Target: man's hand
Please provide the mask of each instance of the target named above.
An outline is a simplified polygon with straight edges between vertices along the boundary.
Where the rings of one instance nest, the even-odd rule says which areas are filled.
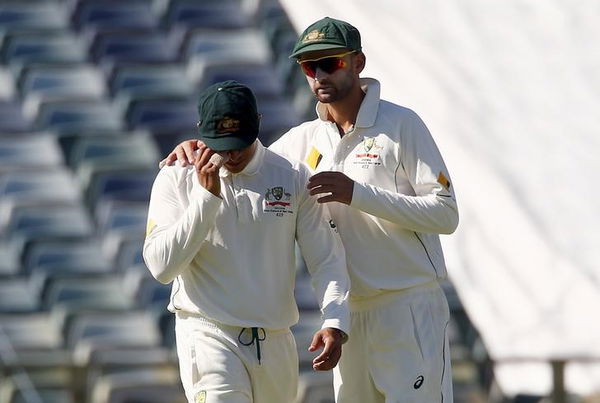
[[[349,205],[352,200],[354,181],[341,172],[325,171],[316,174],[309,178],[309,181],[307,187],[310,191],[310,195],[316,195],[326,193],[327,195],[318,198],[317,203],[326,203],[336,201]]]
[[[220,186],[219,167],[214,164],[210,160],[211,156],[216,153],[204,145],[203,142],[198,151],[198,156],[194,164],[198,179],[201,185],[217,197],[221,197],[220,192],[221,187]]]
[[[203,142],[199,140],[192,139],[190,140],[186,140],[178,144],[172,152],[164,159],[159,163],[159,169],[166,165],[168,166],[172,165],[178,160],[183,168],[189,164],[194,164],[196,157],[195,151],[200,149],[201,146],[205,146]]]
[[[344,333],[337,329],[333,328],[324,328],[315,333],[308,351],[313,352],[323,347],[323,351],[318,356],[313,359],[313,369],[317,371],[325,371],[330,370],[336,366],[341,356],[342,350],[342,344],[345,342]]]

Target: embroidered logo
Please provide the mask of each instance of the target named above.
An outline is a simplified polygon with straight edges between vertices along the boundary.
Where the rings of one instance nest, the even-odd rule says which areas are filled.
[[[358,165],[362,165],[363,168],[367,168],[371,166],[377,166],[382,164],[380,160],[380,154],[383,149],[383,147],[378,144],[376,138],[372,137],[365,137],[358,151],[355,155],[355,159],[354,164]]]
[[[217,123],[217,125],[216,132],[220,134],[227,133],[231,133],[236,132],[240,130],[240,121],[226,116]]]
[[[421,375],[419,376],[418,376],[413,386],[415,390],[419,389],[422,385],[424,381],[424,377]]]
[[[314,41],[321,40],[324,38],[325,34],[316,30],[312,30],[314,31],[311,31],[303,38],[302,43],[306,43]]]
[[[334,232],[338,233],[337,225],[335,223],[333,219],[330,219],[328,222],[328,223],[330,227]]]
[[[267,189],[264,198],[265,212],[270,212],[279,213],[276,215],[281,216],[285,213],[293,213],[292,206],[291,198],[291,194],[286,191],[283,186],[277,186]]]
[[[195,403],[206,403],[206,390],[205,392],[204,390],[197,393],[194,398]]]

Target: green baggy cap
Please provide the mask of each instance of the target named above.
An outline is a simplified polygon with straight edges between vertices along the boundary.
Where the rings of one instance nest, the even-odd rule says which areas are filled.
[[[255,96],[249,88],[233,80],[213,84],[200,94],[198,102],[198,110],[199,114],[198,131],[200,139],[212,150],[217,151],[241,150],[252,144],[258,136],[259,130],[259,118]]]
[[[289,58],[298,58],[301,54],[312,51],[341,48],[339,49],[347,49],[351,51],[362,51],[361,38],[358,29],[346,22],[328,17],[326,17],[308,26],[299,37]]]

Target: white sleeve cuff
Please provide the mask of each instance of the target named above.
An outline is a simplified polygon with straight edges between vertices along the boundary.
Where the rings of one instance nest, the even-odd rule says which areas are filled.
[[[344,321],[337,319],[325,319],[321,328],[321,329],[328,328],[335,328],[341,330],[348,335],[350,334],[349,329],[349,323],[341,323],[346,321]]]

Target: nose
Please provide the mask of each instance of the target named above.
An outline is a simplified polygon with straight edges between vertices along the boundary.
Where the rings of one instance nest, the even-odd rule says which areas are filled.
[[[320,81],[328,76],[328,74],[319,67],[317,67],[315,71],[315,75],[314,79],[317,81]]]

